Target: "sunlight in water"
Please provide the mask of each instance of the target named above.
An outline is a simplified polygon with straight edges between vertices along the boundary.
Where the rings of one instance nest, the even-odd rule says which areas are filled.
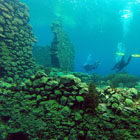
[[[127,19],[128,18],[132,18],[133,15],[131,10],[126,9],[124,10],[123,11],[123,15],[120,17]]]
[[[137,0],[138,3],[140,3],[140,0]]]

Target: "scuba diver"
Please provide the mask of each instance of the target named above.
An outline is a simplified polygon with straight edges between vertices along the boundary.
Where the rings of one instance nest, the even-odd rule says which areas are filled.
[[[92,60],[92,55],[90,53],[87,58],[86,62],[83,66],[83,68],[87,71],[85,72],[89,72],[95,69],[97,69],[98,65],[99,67],[100,62],[98,61],[96,61],[93,65]]]
[[[132,57],[132,55],[130,55],[126,63],[124,59],[125,55],[123,55],[120,61],[116,63],[112,69],[113,70],[117,69],[116,72],[119,72],[125,67],[129,64]]]
[[[93,64],[85,64],[83,65],[84,69],[88,72],[98,68],[98,67],[100,63],[101,62],[97,61]]]

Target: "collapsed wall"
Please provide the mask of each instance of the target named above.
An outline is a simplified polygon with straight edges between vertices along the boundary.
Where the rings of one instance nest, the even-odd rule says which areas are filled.
[[[54,34],[54,38],[51,45],[51,63],[53,67],[60,68],[63,70],[68,71],[73,71],[74,65],[74,49],[73,45],[70,40],[67,34],[63,28],[61,23],[60,21],[56,21],[52,23],[51,27],[52,31]]]
[[[17,134],[23,137],[28,136],[32,140],[89,140],[140,140],[140,99],[139,90],[132,88],[126,89],[116,88],[112,88],[109,86],[102,88],[97,88],[86,84],[81,82],[81,80],[73,75],[64,75],[57,78],[51,77],[42,72],[38,72],[29,79],[22,83],[12,84],[1,82],[0,95],[0,139],[6,139],[6,136],[11,138],[14,134],[18,139]],[[99,99],[95,98],[97,93],[98,95]],[[95,103],[98,101],[98,104]]]
[[[17,0],[0,0],[0,49],[0,77],[10,77],[14,79],[23,78],[28,78],[33,72],[34,66],[35,68],[35,63],[32,56],[32,50],[33,44],[36,40],[34,36],[32,31],[32,27],[28,24],[29,20],[29,14],[27,6],[21,3]]]

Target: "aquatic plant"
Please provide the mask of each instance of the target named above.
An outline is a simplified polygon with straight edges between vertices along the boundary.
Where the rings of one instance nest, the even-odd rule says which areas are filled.
[[[139,79],[140,78],[133,75],[126,73],[119,73],[117,74],[110,74],[108,75],[103,77],[102,80],[106,81],[110,81],[110,86],[115,87],[120,87],[118,86],[125,87],[129,87],[127,88],[135,87],[135,86],[137,83]]]
[[[96,85],[95,87],[94,83],[90,83],[88,88],[88,92],[84,97],[85,100],[83,104],[84,109],[88,112],[95,114],[95,109],[98,105],[98,97],[99,99],[98,93],[96,89]]]

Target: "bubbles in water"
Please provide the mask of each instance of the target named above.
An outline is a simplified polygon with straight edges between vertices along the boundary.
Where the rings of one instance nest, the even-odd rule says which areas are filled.
[[[120,61],[122,56],[125,55],[125,44],[121,42],[119,42],[117,46],[116,58],[116,62]]]

